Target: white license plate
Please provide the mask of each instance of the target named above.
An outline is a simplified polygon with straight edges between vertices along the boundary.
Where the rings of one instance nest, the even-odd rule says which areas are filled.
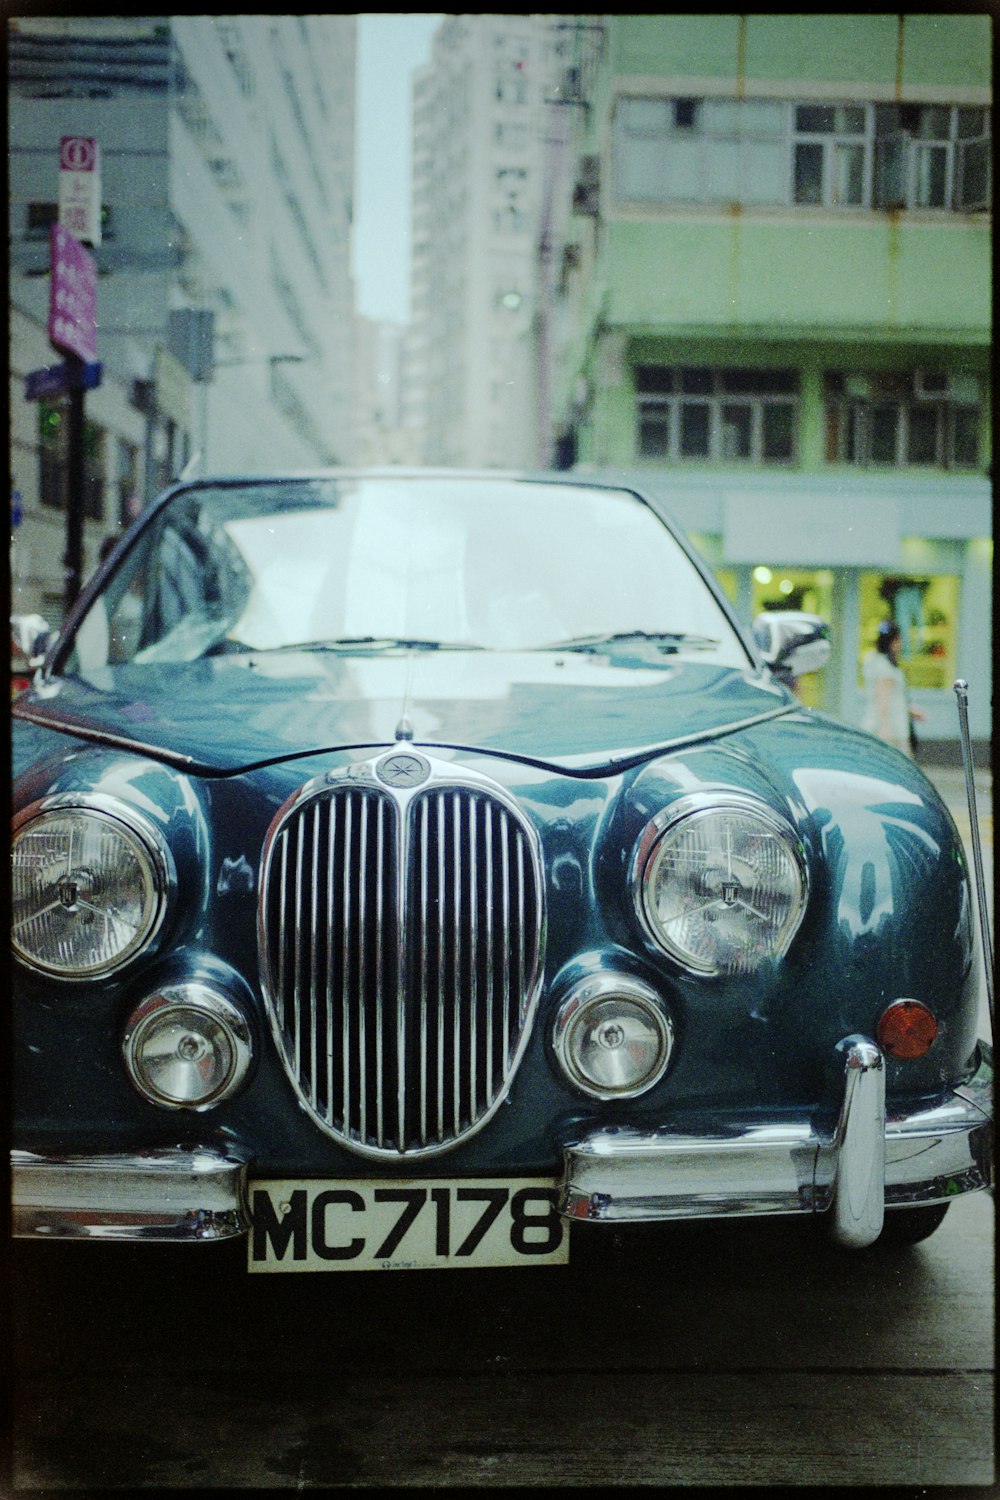
[[[556,1209],[557,1188],[552,1178],[535,1178],[504,1181],[459,1179],[425,1182],[410,1179],[377,1181],[265,1180],[250,1182],[251,1228],[248,1238],[249,1272],[329,1271],[536,1266],[567,1263],[569,1254],[569,1225]]]

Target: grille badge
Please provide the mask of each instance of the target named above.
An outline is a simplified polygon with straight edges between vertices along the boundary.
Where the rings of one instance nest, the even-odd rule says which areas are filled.
[[[378,764],[376,769],[379,779],[388,786],[394,788],[408,788],[420,785],[430,776],[430,766],[424,758],[412,752],[396,752],[388,756]]]

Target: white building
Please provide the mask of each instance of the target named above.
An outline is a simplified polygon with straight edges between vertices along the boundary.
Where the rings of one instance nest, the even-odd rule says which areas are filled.
[[[548,14],[462,14],[446,16],[434,36],[431,62],[414,76],[411,322],[406,354],[405,421],[419,434],[420,456],[426,463],[481,467],[531,466],[536,462],[535,380],[531,330],[535,313],[536,253],[544,138],[551,99],[561,85],[571,18]]]
[[[60,138],[94,137],[102,153],[103,231],[93,253],[98,265],[98,355],[104,379],[87,397],[84,576],[94,567],[101,541],[190,462],[215,473],[311,467],[350,458],[353,326],[349,247],[354,182],[355,15],[100,17],[17,16],[9,28],[9,99],[12,475],[20,518],[12,551],[13,605],[58,620],[62,610],[65,518],[65,423],[59,400],[26,402],[23,376],[60,358],[48,343],[49,225],[56,214]]]
[[[403,396],[403,364],[406,328],[401,324],[358,317],[356,324],[354,433],[352,447],[352,463],[378,467],[394,465],[413,466],[420,460],[414,431],[404,425]]]

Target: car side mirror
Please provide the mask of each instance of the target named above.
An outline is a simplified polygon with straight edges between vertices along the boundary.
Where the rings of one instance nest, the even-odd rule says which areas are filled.
[[[51,641],[51,628],[44,618],[36,614],[12,614],[10,619],[11,645],[33,666],[40,664]]]
[[[786,679],[793,679],[821,669],[827,664],[831,649],[829,624],[817,615],[799,611],[767,611],[757,616],[753,623],[752,632],[756,643],[766,663],[775,674]]]

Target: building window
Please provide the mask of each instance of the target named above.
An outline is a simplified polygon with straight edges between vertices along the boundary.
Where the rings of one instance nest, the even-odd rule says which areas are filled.
[[[40,401],[38,410],[39,428],[39,495],[42,504],[55,509],[65,508],[68,487],[69,425],[68,408],[53,402]],[[83,487],[84,517],[97,521],[103,518],[105,477],[104,460],[105,430],[92,422],[85,422],[83,438]]]
[[[797,204],[861,207],[866,200],[867,112],[863,106],[804,105],[795,107],[793,121],[793,201]]]
[[[116,445],[116,484],[118,508],[118,526],[123,529],[135,518],[141,506],[139,491],[139,450],[136,445],[123,438],[118,438]]]
[[[785,204],[832,209],[930,209],[968,212],[987,210],[991,203],[991,112],[987,108],[932,104],[817,103],[755,99],[626,97],[618,101],[613,124],[614,191],[617,203],[690,204],[742,203],[749,205]]]
[[[634,375],[637,398],[637,449],[639,458],[687,461],[703,460],[765,464],[788,464],[794,462],[799,395],[798,377],[794,372],[736,368],[716,370],[698,367],[638,366]]]
[[[824,377],[827,462],[860,466],[974,468],[978,465],[982,419],[981,392],[977,378],[969,375],[921,371],[908,373],[850,374],[829,371]]]

